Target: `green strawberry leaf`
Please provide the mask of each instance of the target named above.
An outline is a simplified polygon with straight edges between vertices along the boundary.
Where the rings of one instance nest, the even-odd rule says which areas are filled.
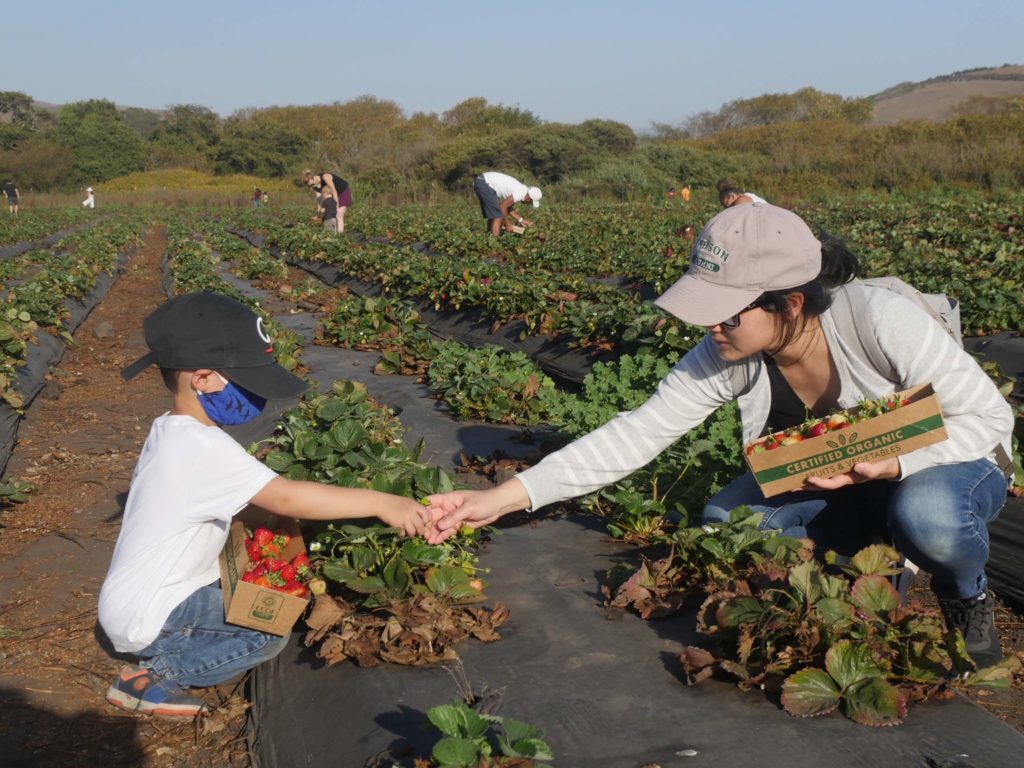
[[[294,462],[294,456],[284,451],[276,450],[266,455],[264,462],[268,467],[276,472],[285,472]]]
[[[814,560],[797,565],[791,569],[789,575],[789,581],[792,586],[799,591],[807,603],[812,604],[818,601],[821,595],[820,581],[817,577],[820,573],[820,568]]]
[[[462,702],[456,702],[450,705],[442,705],[431,708],[428,712],[428,720],[446,735],[458,738],[475,739],[483,736],[488,727],[488,721]]]
[[[853,556],[849,566],[857,571],[855,575],[875,575],[888,576],[900,573],[903,569],[894,564],[900,563],[900,554],[891,546],[880,544],[875,544],[862,549]]]
[[[747,623],[752,623],[758,621],[762,615],[763,609],[761,602],[753,597],[737,597],[725,600],[719,607],[716,613],[716,622],[720,628],[735,628]]]
[[[906,715],[906,698],[903,692],[880,677],[876,677],[854,687],[845,693],[842,708],[845,715],[852,720],[860,724],[875,727],[893,726],[902,722]]]
[[[840,692],[831,677],[825,671],[815,668],[808,668],[790,675],[784,682],[782,692],[782,705],[789,714],[799,717],[812,717],[832,712],[838,707],[840,700]]]
[[[1010,686],[1015,673],[1020,671],[1022,662],[1015,656],[1010,656],[1005,658],[1000,662],[994,665],[980,669],[967,677],[966,685],[992,688],[1006,688]]]
[[[462,586],[468,587],[469,577],[463,569],[455,566],[438,566],[428,569],[425,578],[426,584],[433,593],[448,593],[457,587]]]
[[[900,594],[885,576],[877,575],[865,575],[857,578],[851,590],[851,599],[856,606],[866,613],[876,616],[882,612],[888,612],[900,607]]]
[[[883,674],[883,670],[873,658],[870,651],[866,646],[854,643],[848,640],[842,640],[831,647],[826,655],[826,669],[843,692],[866,679],[879,677]]]
[[[472,768],[478,764],[478,752],[476,743],[471,739],[444,737],[433,746],[432,757],[444,768]]]

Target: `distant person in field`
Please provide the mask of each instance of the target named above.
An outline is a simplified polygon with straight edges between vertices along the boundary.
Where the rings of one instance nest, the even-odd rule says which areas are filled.
[[[268,205],[270,200],[268,192],[264,191],[262,195],[262,204],[264,205]]]
[[[719,193],[720,202],[723,208],[728,208],[740,204],[747,204],[755,202],[768,203],[765,199],[751,192],[745,191],[740,187],[728,179],[720,179],[717,185]]]
[[[338,208],[337,201],[334,200],[330,190],[325,187],[320,192],[320,202],[318,210],[322,223],[323,229],[330,232],[338,232],[337,223]]]
[[[20,193],[17,187],[13,181],[9,181],[3,186],[4,194],[6,195],[9,207],[9,212],[13,215],[17,215],[19,210]]]
[[[94,191],[92,187],[88,187],[86,191],[87,192],[86,199],[82,201],[82,206],[87,208],[94,209],[95,207],[95,198]]]
[[[262,202],[263,197],[263,193],[258,187],[254,187],[254,191],[252,201],[254,208],[259,208]]]
[[[535,186],[528,187],[514,177],[498,172],[486,172],[475,178],[474,190],[479,200],[483,216],[487,221],[487,228],[491,235],[498,236],[502,230],[512,232],[513,220],[520,226],[530,227],[534,224],[514,211],[514,206],[522,202],[530,204],[535,208],[539,207],[542,196],[541,190]]]
[[[315,190],[318,194],[324,189],[328,189],[337,205],[337,233],[344,233],[344,218],[346,211],[352,207],[353,203],[352,191],[348,182],[337,174],[326,172],[315,174],[307,169],[303,175],[304,183]]]

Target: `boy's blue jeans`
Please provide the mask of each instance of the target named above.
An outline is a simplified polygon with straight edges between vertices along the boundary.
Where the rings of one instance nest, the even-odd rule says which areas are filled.
[[[813,538],[819,548],[834,549],[848,555],[871,543],[873,534],[887,529],[897,550],[932,575],[932,587],[940,598],[971,598],[986,589],[985,567],[989,556],[988,524],[996,517],[1007,499],[1007,483],[1001,471],[990,460],[980,460],[925,469],[901,481],[873,481],[832,491],[793,491],[765,499],[750,472],[731,483],[710,500],[701,515],[704,522],[728,521],[730,510],[745,504],[765,515],[760,528],[781,530],[784,535]]]
[[[223,597],[219,583],[215,582],[196,591],[173,610],[156,640],[136,655],[148,660],[144,663],[158,675],[188,687],[205,687],[219,684],[278,655],[289,641],[289,635],[283,637],[225,623]]]

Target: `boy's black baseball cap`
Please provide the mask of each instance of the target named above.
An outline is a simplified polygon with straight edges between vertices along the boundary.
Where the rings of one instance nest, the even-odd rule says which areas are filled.
[[[226,378],[250,392],[266,399],[283,399],[297,396],[308,388],[308,384],[278,364],[273,355],[272,340],[264,328],[262,319],[242,303],[217,293],[202,292],[181,295],[170,299],[144,319],[144,333],[150,352],[122,370],[122,378],[129,380],[154,363],[163,368],[175,370],[191,370],[206,368],[222,373]]]

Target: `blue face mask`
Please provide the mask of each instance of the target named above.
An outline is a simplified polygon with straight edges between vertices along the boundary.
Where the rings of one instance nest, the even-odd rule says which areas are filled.
[[[245,424],[255,419],[262,411],[266,404],[266,400],[226,380],[218,374],[216,374],[225,384],[225,388],[219,392],[203,393],[198,393],[199,401],[206,415],[213,421],[219,425],[226,426]]]

